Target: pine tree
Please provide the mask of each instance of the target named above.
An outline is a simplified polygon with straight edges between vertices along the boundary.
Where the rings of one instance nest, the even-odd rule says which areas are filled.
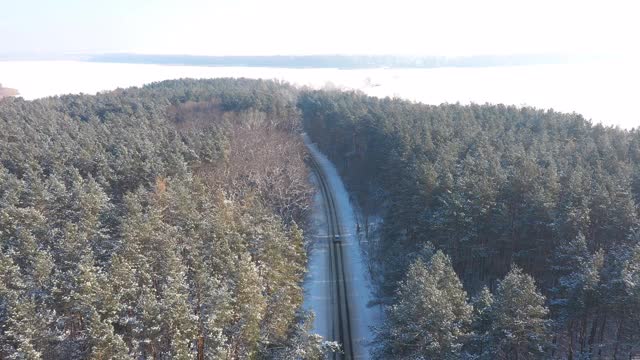
[[[286,343],[274,348],[269,349],[266,357],[276,360],[287,360],[291,359],[310,360],[321,360],[328,359],[330,355],[339,351],[339,345],[335,342],[323,341],[322,337],[316,334],[311,333],[313,321],[313,314],[303,312],[296,315],[296,322],[288,337]]]
[[[27,285],[22,279],[19,268],[10,257],[0,252],[0,355],[9,359],[41,359],[42,355],[41,349],[37,348],[37,340],[42,341],[41,335],[46,331],[47,324],[39,321],[35,302],[33,298],[26,295]]]
[[[8,351],[7,359],[17,359],[33,360],[42,359],[42,349],[38,349],[36,343],[43,340],[41,337],[43,330],[47,328],[47,324],[39,321],[37,308],[33,299],[28,297],[22,297],[15,300],[9,310],[9,315],[7,322],[6,340],[8,344],[12,344],[14,348]]]
[[[141,288],[139,297],[135,312],[138,318],[134,325],[133,332],[135,336],[132,342],[136,348],[134,352],[135,357],[139,357],[155,359],[159,357],[163,352],[162,335],[162,309],[154,289],[148,284],[143,284]]]
[[[577,238],[559,248],[555,268],[559,276],[558,286],[552,291],[555,296],[552,301],[554,312],[558,313],[558,323],[566,329],[569,339],[567,353],[570,358],[584,356],[592,352],[595,335],[590,336],[590,345],[585,338],[590,335],[586,329],[589,318],[594,317],[593,326],[595,331],[602,304],[600,300],[601,274],[604,264],[604,254],[601,250],[591,255],[588,249],[585,237],[580,233]]]
[[[72,291],[73,307],[78,312],[83,322],[82,326],[86,327],[85,334],[89,349],[88,357],[94,360],[116,359],[120,360],[128,359],[128,348],[120,335],[116,334],[113,325],[115,321],[116,306],[113,302],[110,283],[100,269],[95,266],[91,255],[85,254],[78,267],[76,277],[78,283]]]
[[[188,300],[188,290],[184,280],[184,272],[182,265],[176,257],[169,258],[171,272],[168,278],[166,287],[163,292],[163,300],[161,305],[163,310],[162,317],[162,321],[163,331],[168,341],[171,345],[170,353],[170,357],[174,359],[185,360],[193,358],[193,353],[196,336],[198,317],[194,315]]]
[[[382,358],[398,358],[407,359],[418,358],[459,359],[462,353],[462,347],[469,334],[472,314],[472,308],[467,302],[467,296],[451,264],[449,257],[438,251],[426,265],[420,258],[411,265],[404,281],[400,284],[396,297],[396,302],[387,310],[387,320],[377,338],[383,343],[377,355]]]
[[[301,230],[294,224],[289,231],[285,231],[279,219],[259,214],[255,216],[246,216],[242,219],[252,222],[243,225],[246,229],[250,251],[255,254],[255,259],[264,289],[266,304],[265,315],[261,323],[261,338],[265,346],[276,346],[286,338],[290,325],[294,320],[297,309],[302,302],[302,289],[296,279],[301,278],[304,271],[304,265],[305,257],[303,245],[303,238]]]
[[[473,330],[472,339],[470,342],[470,353],[476,354],[482,359],[490,359],[492,355],[492,352],[490,340],[490,335],[492,320],[492,306],[494,302],[494,297],[486,286],[472,299],[473,310],[474,308],[472,328]]]
[[[259,325],[264,316],[266,304],[256,265],[253,263],[249,254],[244,254],[239,257],[237,267],[235,270],[235,287],[234,291],[235,299],[235,309],[236,319],[235,324],[232,330],[231,341],[231,357],[252,358],[257,350],[260,333]]]
[[[549,312],[545,305],[545,298],[537,289],[533,278],[525,273],[515,265],[510,272],[498,284],[491,310],[491,320],[490,341],[494,359],[540,359],[546,357],[545,353],[549,346],[549,322],[547,318]]]
[[[634,237],[637,243],[632,250],[627,260],[624,261],[622,273],[622,277],[624,284],[625,291],[623,297],[623,301],[628,313],[621,315],[629,318],[628,340],[630,351],[640,351],[640,334],[640,306],[640,240],[640,233],[636,232]]]
[[[96,312],[91,312],[89,315],[88,331],[90,335],[91,350],[90,357],[93,360],[108,360],[106,359],[123,360],[132,359],[128,353],[128,348],[122,337],[114,332],[113,326],[111,322],[100,319],[100,315]]]

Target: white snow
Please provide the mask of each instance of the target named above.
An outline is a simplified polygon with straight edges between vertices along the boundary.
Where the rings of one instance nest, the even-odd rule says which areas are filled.
[[[314,196],[311,224],[311,234],[307,234],[312,238],[311,248],[308,261],[308,271],[305,278],[304,285],[305,294],[303,307],[307,310],[314,311],[315,317],[313,327],[313,331],[321,336],[326,340],[330,340],[331,323],[330,292],[331,280],[329,272],[329,250],[327,238],[327,231],[326,218],[324,212],[324,202],[315,176],[312,176],[312,180],[317,190]]]
[[[352,337],[355,341],[354,350],[357,358],[364,359],[370,358],[369,352],[373,338],[372,326],[377,326],[382,318],[382,309],[378,306],[366,306],[375,299],[372,292],[371,279],[366,262],[364,251],[361,247],[356,229],[356,225],[353,207],[350,202],[348,193],[335,167],[305,135],[305,141],[312,155],[323,169],[335,200],[343,237],[342,241],[344,260],[344,266],[347,277],[352,330]],[[314,323],[314,331],[325,338],[329,338],[331,326],[330,289],[328,250],[326,219],[324,213],[322,199],[318,190],[314,202],[314,211],[315,235],[309,261],[309,270],[305,284],[305,308],[313,311],[316,315]]]
[[[239,77],[285,80],[300,86],[358,89],[371,96],[384,97],[399,97],[428,104],[453,103],[499,103],[550,108],[565,112],[577,111],[587,118],[608,125],[616,125],[629,129],[640,125],[640,119],[636,110],[636,88],[640,80],[640,70],[634,58],[622,61],[600,62],[577,64],[513,66],[478,68],[393,69],[304,69],[186,66],[134,64],[100,63],[73,61],[0,61],[0,83],[7,87],[17,89],[25,99],[31,99],[68,93],[91,93],[123,87],[138,86],[155,81],[188,77],[193,78]]]

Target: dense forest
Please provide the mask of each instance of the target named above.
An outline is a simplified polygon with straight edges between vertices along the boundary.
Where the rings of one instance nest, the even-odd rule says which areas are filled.
[[[300,311],[306,256],[302,233],[312,193],[304,160],[306,150],[300,139],[294,88],[274,82],[223,79],[208,81],[172,81],[94,95],[59,96],[34,101],[6,98],[0,104],[0,359],[164,359],[273,358],[322,358],[325,346],[321,338],[308,333],[310,315]]]
[[[298,99],[307,132],[336,164],[367,218],[383,218],[382,228],[370,237],[380,300],[388,305],[387,319],[379,331],[378,357],[385,358],[457,359],[462,358],[503,359],[561,358],[566,359],[629,359],[640,354],[640,238],[638,215],[640,200],[640,132],[593,125],[579,115],[500,105],[450,105],[430,106],[394,99],[379,99],[348,92],[309,91]]]
[[[386,309],[385,321],[376,328],[375,358],[387,359],[630,359],[640,354],[640,131],[595,126],[578,115],[501,105],[423,105],[396,99],[379,99],[352,92],[312,91],[273,81],[218,79],[169,81],[91,95],[71,95],[28,101],[11,97],[0,100],[0,359],[320,359],[335,347],[310,331],[312,315],[301,310],[308,240],[304,236],[313,194],[301,132],[306,131],[338,168],[363,215],[377,297]]]

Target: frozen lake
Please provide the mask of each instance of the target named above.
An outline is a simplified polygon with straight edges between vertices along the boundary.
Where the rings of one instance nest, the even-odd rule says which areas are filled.
[[[640,116],[635,108],[638,93],[637,86],[640,82],[640,71],[634,62],[598,63],[471,68],[399,69],[360,69],[352,70],[330,69],[304,69],[237,67],[204,67],[80,62],[74,61],[0,61],[0,83],[7,87],[18,89],[24,98],[31,99],[69,93],[94,93],[121,87],[138,86],[151,82],[169,79],[184,78],[242,77],[286,80],[291,83],[319,88],[326,86],[361,90],[370,95],[382,97],[389,96],[398,97],[430,104],[451,103],[502,103],[512,105],[526,105],[542,108],[552,108],[559,111],[582,113],[585,118],[608,125],[631,128],[640,126]]]

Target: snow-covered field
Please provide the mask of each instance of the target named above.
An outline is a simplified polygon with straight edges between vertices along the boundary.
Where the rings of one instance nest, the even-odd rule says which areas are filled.
[[[378,306],[367,306],[374,299],[370,278],[363,250],[360,245],[356,229],[354,211],[350,203],[348,193],[335,167],[318,149],[315,145],[310,143],[309,139],[305,138],[309,150],[323,169],[330,187],[334,195],[342,232],[343,251],[348,285],[352,330],[352,336],[355,341],[356,353],[361,358],[367,359],[373,337],[373,332],[371,327],[379,324],[382,317],[382,309]],[[313,236],[314,241],[309,258],[309,271],[305,280],[305,308],[313,311],[316,315],[314,323],[314,331],[324,337],[329,338],[331,326],[331,314],[329,291],[330,282],[327,231],[326,221],[323,208],[323,200],[318,191],[314,199],[313,221],[315,230]]]
[[[636,110],[637,85],[640,81],[640,69],[635,61],[628,61],[574,64],[511,66],[479,68],[389,69],[298,69],[243,67],[206,67],[82,62],[72,61],[0,61],[0,83],[7,87],[18,89],[26,99],[70,93],[92,93],[123,87],[138,86],[155,81],[182,78],[242,77],[285,80],[298,85],[320,88],[325,86],[360,90],[372,96],[385,97],[399,97],[428,104],[453,103],[501,103],[509,105],[526,105],[542,108],[553,108],[558,111],[581,113],[588,119],[608,125],[616,125],[627,128],[640,127],[640,116]]]

